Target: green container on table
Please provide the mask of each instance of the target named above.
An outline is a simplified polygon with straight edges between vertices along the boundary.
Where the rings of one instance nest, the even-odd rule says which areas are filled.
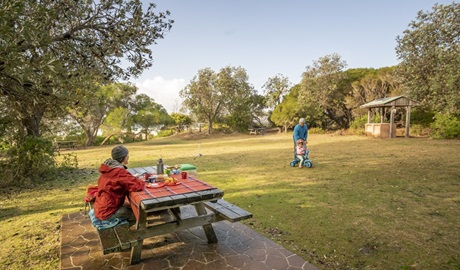
[[[197,176],[197,170],[196,166],[189,164],[181,164],[180,169],[182,171],[184,171],[191,175]]]

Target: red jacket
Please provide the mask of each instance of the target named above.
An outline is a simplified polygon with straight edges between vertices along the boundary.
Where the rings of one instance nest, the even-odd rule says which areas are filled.
[[[143,189],[146,183],[137,179],[126,170],[124,166],[117,162],[110,159],[100,166],[99,171],[101,174],[98,180],[98,190],[94,206],[94,211],[95,215],[99,220],[103,220],[107,219],[117,211],[124,203],[126,194],[131,191],[139,191]]]

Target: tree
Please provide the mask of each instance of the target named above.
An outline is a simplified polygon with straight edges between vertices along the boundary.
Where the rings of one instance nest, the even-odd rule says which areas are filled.
[[[217,75],[216,86],[222,94],[224,103],[223,104],[223,113],[229,126],[234,130],[245,131],[252,122],[253,119],[252,114],[252,109],[254,106],[253,102],[256,101],[253,97],[257,94],[256,93],[253,87],[248,81],[249,77],[245,69],[241,67],[232,67],[228,66],[221,69]]]
[[[232,67],[228,66],[223,68],[217,74],[209,68],[199,70],[198,75],[194,77],[191,82],[179,93],[184,100],[183,105],[186,108],[197,117],[198,121],[206,121],[209,126],[208,133],[212,133],[212,126],[215,121],[220,120],[226,121],[232,129],[239,130],[246,130],[260,106],[260,100],[257,96],[253,86],[249,84],[246,70],[240,67]]]
[[[301,86],[302,85],[298,84],[291,88],[289,92],[283,100],[279,105],[275,107],[269,119],[277,126],[282,126],[285,133],[290,128],[294,127],[298,122],[300,118],[305,118],[307,123],[309,127],[316,126],[316,122],[321,118],[321,111],[315,111],[318,106],[310,106],[307,103],[303,104],[299,104],[299,94],[301,90]]]
[[[188,126],[192,124],[192,119],[187,115],[179,113],[172,113],[171,116],[174,120],[176,131],[176,132],[180,133],[182,131]]]
[[[267,81],[263,86],[264,90],[265,88],[264,94],[266,98],[267,106],[273,110],[276,106],[280,104],[285,96],[288,92],[292,85],[287,77],[280,74],[275,75],[277,76],[270,77]]]
[[[434,5],[431,12],[427,12],[419,11],[415,21],[411,21],[408,28],[403,32],[403,36],[398,36],[396,51],[398,57],[401,61],[397,70],[410,96],[425,105],[427,105],[435,111],[451,114],[460,117],[460,23],[458,15],[460,12],[460,3],[453,3],[449,5]]]
[[[141,0],[69,1],[60,1],[44,0],[42,1],[4,1],[0,7],[0,80],[1,96],[5,98],[10,106],[10,114],[19,120],[18,133],[37,137],[41,135],[41,121],[47,110],[65,107],[79,99],[78,89],[85,89],[96,80],[104,83],[120,78],[127,79],[132,76],[138,76],[142,71],[151,66],[153,61],[150,46],[163,37],[164,33],[169,30],[173,22],[167,19],[169,12],[154,14],[155,4],[150,4],[145,12]]]
[[[101,144],[102,145],[113,136],[118,134],[122,134],[127,128],[130,128],[129,121],[130,123],[129,113],[130,113],[128,108],[120,107],[116,107],[108,114],[104,122],[101,126],[101,130],[103,131],[103,135],[105,135],[105,138]],[[123,143],[123,139],[118,138],[120,142]]]
[[[198,71],[198,75],[194,77],[186,87],[180,91],[180,95],[184,100],[183,104],[187,108],[194,114],[196,115],[199,121],[207,121],[209,126],[208,130],[208,134],[211,134],[213,123],[221,113],[225,97],[216,86],[217,76],[215,72],[209,68],[206,68]]]
[[[304,104],[309,104],[309,106],[315,106],[317,110],[322,111],[325,117],[323,124],[323,129],[327,129],[331,126],[330,121],[340,128],[347,128],[351,119],[351,112],[346,106],[344,100],[348,94],[347,89],[341,86],[341,81],[347,77],[343,70],[346,66],[346,62],[342,60],[338,54],[333,54],[318,58],[320,59],[314,62],[312,66],[307,66],[306,71],[302,74],[301,90],[299,94],[299,100]]]
[[[81,126],[85,133],[86,137],[85,145],[88,146],[93,144],[94,142],[100,127],[104,122],[110,112],[119,107],[128,109],[130,100],[135,94],[137,90],[135,86],[128,84],[117,83],[105,85],[101,85],[94,83],[91,88],[81,91],[80,99],[66,108],[71,117]]]
[[[353,111],[354,115],[362,115],[363,112],[367,112],[367,109],[360,109],[360,106],[377,99],[394,96],[403,94],[399,83],[394,73],[395,67],[384,67],[386,68],[374,69],[352,69],[345,71],[346,75],[346,78],[343,82],[343,87],[351,87],[350,95],[346,96],[345,100],[347,107]]]
[[[148,138],[148,136],[155,127],[167,125],[174,123],[174,119],[169,115],[162,105],[158,104],[151,98],[144,94],[139,94],[141,95],[136,96],[134,101],[131,106],[132,108],[132,116],[134,128],[140,128],[141,132],[145,134],[145,138]]]

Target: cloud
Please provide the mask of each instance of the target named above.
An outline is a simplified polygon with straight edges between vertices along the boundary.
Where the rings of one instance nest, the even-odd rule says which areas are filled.
[[[167,80],[160,76],[158,76],[151,79],[147,79],[141,82],[134,83],[139,90],[137,94],[145,94],[154,99],[156,103],[160,104],[170,113],[177,112],[182,101],[179,96],[179,93],[186,85],[185,79],[177,79]]]

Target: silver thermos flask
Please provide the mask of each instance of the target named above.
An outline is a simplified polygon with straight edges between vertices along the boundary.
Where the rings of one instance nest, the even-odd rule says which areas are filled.
[[[164,167],[162,158],[161,157],[158,161],[157,166],[157,175],[165,174],[164,173]]]

